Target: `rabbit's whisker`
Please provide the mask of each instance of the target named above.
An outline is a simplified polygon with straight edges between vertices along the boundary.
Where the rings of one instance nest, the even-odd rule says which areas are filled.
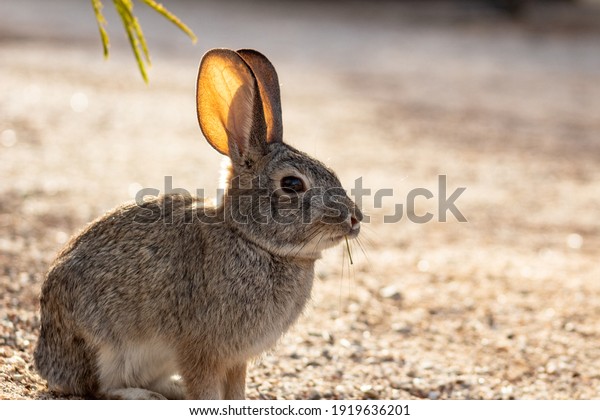
[[[294,257],[298,256],[299,254],[304,248],[307,245],[320,233],[317,226],[317,228],[313,233],[312,231],[309,235],[303,242],[293,246],[286,254],[286,256],[290,256],[294,253]],[[298,249],[296,248],[301,247]]]
[[[375,248],[376,246],[375,242],[368,236],[372,234],[373,234],[373,230],[365,227],[366,229],[362,230],[360,238],[371,248]]]
[[[316,234],[314,235],[313,236],[311,240],[315,238],[320,234],[321,234],[320,238],[319,239],[316,243],[313,248],[313,252],[315,252],[317,251],[322,240],[324,236],[323,235],[321,229],[317,228],[316,230]],[[310,242],[308,242],[304,245],[306,245]]]
[[[371,263],[367,252],[360,238],[358,236],[355,240],[369,264]]]

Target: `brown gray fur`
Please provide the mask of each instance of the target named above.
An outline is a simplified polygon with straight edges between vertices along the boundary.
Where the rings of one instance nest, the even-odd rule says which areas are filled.
[[[49,270],[41,295],[41,330],[34,363],[52,391],[99,398],[147,399],[237,399],[244,398],[246,362],[274,345],[300,315],[311,295],[315,263],[323,250],[359,233],[361,213],[344,193],[335,174],[318,161],[281,142],[281,117],[277,76],[268,60],[255,51],[213,50],[206,54],[200,66],[198,86],[199,120],[208,141],[231,159],[228,187],[220,204],[213,208],[198,199],[183,195],[162,196],[142,203],[125,204],[98,218],[67,244]],[[251,104],[235,103],[241,96],[234,92],[229,99],[202,96],[201,89],[221,91],[218,82],[213,82],[211,74],[223,70],[242,74],[237,82],[251,93]],[[304,180],[313,197],[307,191],[292,195],[281,190],[282,177],[297,176]],[[207,126],[212,108],[226,112],[226,139],[214,137],[219,128]],[[285,211],[293,222],[283,223],[273,216],[275,211]],[[239,222],[241,215],[261,215],[244,223]],[[299,219],[309,210],[310,218],[304,223]],[[213,100],[227,103],[211,104]]]

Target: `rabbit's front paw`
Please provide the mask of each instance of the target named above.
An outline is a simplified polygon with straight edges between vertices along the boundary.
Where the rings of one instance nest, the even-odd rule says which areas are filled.
[[[108,399],[123,400],[166,400],[167,398],[161,394],[148,390],[140,388],[122,388],[120,389],[108,390],[104,392],[104,397]]]
[[[150,388],[157,393],[158,393],[170,400],[181,400],[186,399],[186,391],[185,386],[182,380],[179,376],[175,375],[164,378],[162,378],[154,383]]]

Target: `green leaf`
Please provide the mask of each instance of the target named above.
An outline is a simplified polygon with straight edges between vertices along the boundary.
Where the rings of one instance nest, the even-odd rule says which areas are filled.
[[[110,44],[108,35],[105,29],[107,22],[103,14],[102,15],[102,10],[103,6],[100,0],[91,0],[97,22],[103,48],[103,53],[105,58],[108,58],[109,52],[109,48]]]
[[[197,38],[193,31],[178,18],[173,14],[166,9],[163,5],[153,0],[140,0],[144,3],[153,9],[174,24],[181,30],[189,36],[193,43],[197,43]]]
[[[133,15],[132,16],[132,26],[135,31],[136,37],[139,41],[141,46],[144,53],[145,59],[150,66],[151,62],[150,57],[147,45],[146,40],[142,31],[142,29],[137,18]]]
[[[148,82],[148,77],[146,69],[146,64],[140,52],[140,41],[138,37],[140,34],[143,39],[143,34],[141,34],[141,28],[137,25],[138,29],[136,29],[136,25],[135,18],[132,11],[133,7],[133,3],[129,0],[113,0],[117,11],[121,18],[124,26],[142,77],[147,84]]]

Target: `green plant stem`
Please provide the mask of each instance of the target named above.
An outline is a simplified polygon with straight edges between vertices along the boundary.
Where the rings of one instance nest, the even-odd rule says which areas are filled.
[[[146,40],[141,27],[137,18],[133,12],[133,0],[112,0],[116,10],[120,17],[128,38],[142,77],[147,84],[148,82],[148,76],[146,68],[151,65],[150,55]],[[167,10],[162,4],[158,3],[154,0],[139,0],[141,1],[174,24],[190,38],[194,44],[197,40],[196,35],[176,16]],[[105,58],[109,57],[110,40],[106,30],[107,22],[102,12],[103,6],[102,0],[91,0],[92,5],[98,26],[99,30]]]

